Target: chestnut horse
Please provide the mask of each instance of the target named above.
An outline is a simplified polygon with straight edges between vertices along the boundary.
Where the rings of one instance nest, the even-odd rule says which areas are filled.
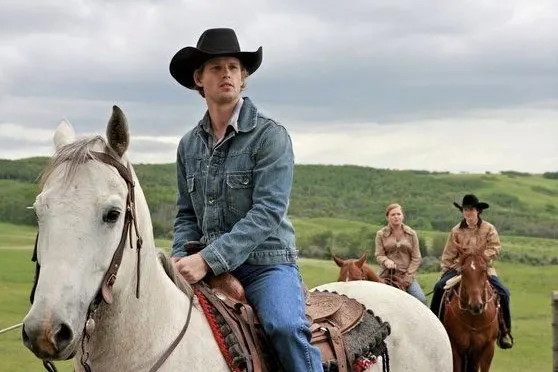
[[[368,254],[369,253],[365,251],[359,259],[348,259],[344,260],[332,254],[333,259],[340,268],[340,270],[338,281],[367,280],[376,282],[383,283],[383,281],[376,273],[373,268],[366,264]]]
[[[373,268],[366,263],[368,252],[365,251],[359,259],[348,259],[344,260],[334,255],[332,255],[334,261],[340,268],[340,272],[338,277],[338,281],[368,280],[389,285],[397,288],[406,291],[405,286],[400,275],[402,273],[395,270],[387,270],[385,277],[378,276]]]
[[[488,280],[487,261],[482,251],[475,253],[463,254],[459,263],[461,278],[460,283],[446,292],[444,302],[444,318],[443,323],[446,329],[452,345],[454,372],[488,372],[494,355],[495,345],[498,335],[498,313],[499,307],[497,294]]]

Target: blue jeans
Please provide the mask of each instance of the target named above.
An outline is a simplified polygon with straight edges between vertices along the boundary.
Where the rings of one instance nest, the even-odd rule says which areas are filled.
[[[246,297],[256,313],[266,335],[269,339],[283,368],[287,372],[317,372],[323,370],[319,348],[312,346],[310,326],[305,314],[305,304],[302,283],[298,268],[295,264],[265,265],[255,265],[243,264],[236,269],[232,273],[244,286]]]
[[[491,284],[499,295],[500,297],[500,303],[505,325],[508,331],[511,331],[511,324],[510,301],[510,296],[511,294],[508,288],[502,283],[498,277],[493,275],[494,276],[490,276],[489,280]]]
[[[458,274],[456,270],[452,269],[444,273],[439,280],[435,285],[430,307],[431,309],[441,321],[443,317],[441,305],[442,299],[444,292],[444,287],[449,279],[453,278]]]
[[[407,293],[408,293],[419,300],[426,305],[427,301],[424,293],[420,285],[416,279],[414,279],[407,289]]]

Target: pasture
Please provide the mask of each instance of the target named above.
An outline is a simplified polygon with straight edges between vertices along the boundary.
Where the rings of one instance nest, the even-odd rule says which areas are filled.
[[[545,266],[539,267],[503,262],[496,265],[501,278],[510,288],[512,293],[511,302],[514,334],[516,345],[512,350],[504,351],[497,349],[492,371],[501,372],[530,371],[550,371],[552,363],[551,305],[551,292],[558,289],[558,266]],[[35,229],[31,227],[23,227],[5,224],[0,224],[0,329],[20,322],[29,307],[29,297],[34,267],[31,261],[31,249],[34,239]],[[23,345],[20,339],[20,332],[16,330],[0,336],[0,371],[20,372],[44,370],[41,364]],[[300,265],[304,279],[309,287],[335,280],[339,269],[332,261],[324,261],[309,259],[301,259]],[[429,292],[439,274],[420,274],[418,278],[425,292]],[[57,366],[61,372],[72,372],[71,362],[58,362]],[[160,247],[169,247],[169,241],[157,241]],[[529,239],[525,238],[525,246],[532,246]],[[519,244],[512,249],[520,251]],[[543,251],[551,249],[547,247]]]

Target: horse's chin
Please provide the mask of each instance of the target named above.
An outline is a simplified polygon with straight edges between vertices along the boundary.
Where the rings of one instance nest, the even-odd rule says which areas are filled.
[[[30,348],[30,349],[36,357],[42,360],[49,361],[60,361],[72,359],[76,355],[77,351],[77,343],[73,344],[75,345],[70,345],[63,350],[54,353],[50,353],[45,351],[41,349]]]
[[[469,311],[472,315],[477,316],[482,315],[484,313],[484,309],[482,307],[479,309],[469,309]]]

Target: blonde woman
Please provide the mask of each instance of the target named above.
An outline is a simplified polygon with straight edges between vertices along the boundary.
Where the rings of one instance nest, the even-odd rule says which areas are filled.
[[[375,242],[375,253],[376,259],[381,268],[380,277],[387,281],[398,281],[399,287],[422,302],[426,305],[426,298],[423,291],[415,277],[418,268],[421,262],[421,256],[417,234],[413,229],[403,223],[404,219],[404,214],[401,205],[395,203],[389,205],[386,209],[385,214],[388,224],[377,232]]]

